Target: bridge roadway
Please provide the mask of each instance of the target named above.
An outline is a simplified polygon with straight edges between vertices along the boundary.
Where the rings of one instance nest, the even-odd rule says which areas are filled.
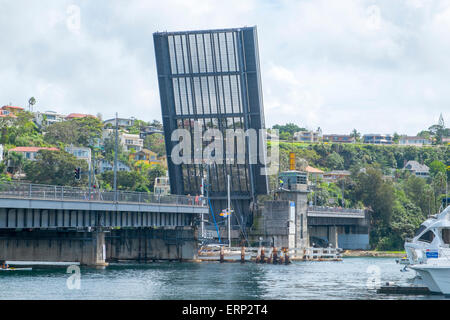
[[[365,225],[368,223],[366,214],[365,210],[334,207],[309,206],[307,210],[308,224],[310,226],[333,225],[337,226],[352,225]]]
[[[366,210],[332,207],[309,206],[307,210],[308,232],[310,237],[320,238],[327,241],[334,247],[339,247],[345,249],[367,249],[369,245],[369,216]]]
[[[0,260],[33,261],[75,261],[88,265],[104,265],[106,260],[137,259],[196,259],[196,245],[195,220],[201,213],[208,214],[208,208],[203,200],[195,197],[171,195],[167,196],[157,196],[147,193],[118,191],[117,193],[106,191],[102,192],[70,187],[16,183],[0,183]]]
[[[208,213],[208,208],[203,205],[203,201],[191,197],[171,195],[167,196],[155,196],[147,193],[129,192],[118,191],[115,202],[114,192],[91,192],[89,197],[89,191],[80,188],[16,183],[2,183],[0,187],[0,229],[35,228],[75,228],[98,227],[150,227],[173,226],[190,226],[193,218],[197,214]]]

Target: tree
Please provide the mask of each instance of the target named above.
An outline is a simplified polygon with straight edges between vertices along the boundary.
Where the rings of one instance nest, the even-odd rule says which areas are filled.
[[[429,139],[431,138],[431,134],[430,131],[424,130],[422,131],[421,131],[416,135],[419,137],[426,138],[424,139]]]
[[[340,170],[344,169],[344,160],[338,153],[334,152],[327,156],[326,162],[327,166],[328,167],[332,169]]]
[[[100,139],[103,126],[101,121],[94,117],[85,117],[83,118],[78,118],[67,121],[54,123],[48,126],[46,130],[45,139],[48,143],[56,144],[60,143],[67,144],[72,144],[78,146],[88,146],[92,140]]]
[[[145,139],[144,140],[144,148],[146,148],[156,153],[159,157],[165,155],[166,151],[164,139],[163,135],[158,133],[154,133],[154,134],[147,135]]]
[[[163,126],[161,122],[155,119],[156,120],[154,120],[150,123],[150,127],[151,126],[159,130],[163,130]]]
[[[360,142],[360,138],[361,136],[360,131],[359,133],[356,129],[352,129],[354,130],[350,133],[350,136],[354,138],[356,142]]]
[[[56,185],[62,185],[79,186],[85,184],[87,180],[88,165],[86,161],[77,159],[75,156],[64,151],[39,150],[35,161],[28,161],[25,166],[24,170],[28,179],[33,183]],[[74,175],[74,170],[79,167],[81,168],[81,180],[75,180]]]
[[[110,162],[114,161],[115,143],[115,136],[114,132],[112,132],[104,139],[103,144],[103,149],[102,154],[105,159]],[[125,163],[126,165],[128,162],[128,158],[126,154],[125,153],[123,145],[119,142],[117,147],[118,155],[118,160]]]
[[[444,119],[443,118],[443,117],[441,112],[438,122],[438,124],[432,125],[429,129],[431,135],[434,136],[436,145],[437,144],[442,144],[442,141],[443,137],[448,136],[450,133],[450,129],[445,127]]]
[[[392,183],[383,180],[382,170],[369,166],[365,172],[360,172],[354,177],[356,184],[351,196],[352,200],[355,201],[361,200],[370,211],[370,224],[372,229],[370,241],[371,241],[373,247],[384,237],[389,235],[389,225],[393,211],[395,197],[394,196],[394,189]]]
[[[396,132],[394,132],[393,137],[393,142],[396,144],[398,144],[400,139],[400,135]]]
[[[272,129],[275,129],[279,131],[279,135],[280,139],[285,140],[291,140],[294,134],[295,133],[301,131],[306,131],[306,129],[305,128],[301,128],[295,124],[293,123],[288,123],[284,125],[278,125],[278,124],[273,126]]]
[[[446,168],[445,164],[440,161],[436,160],[434,160],[428,165],[430,170],[430,174],[432,178],[433,177],[439,172],[446,174]]]
[[[147,180],[145,176],[136,171],[117,171],[117,190],[124,190],[135,191],[143,186],[147,185]],[[113,187],[114,181],[114,171],[107,171],[101,174],[101,179],[104,185],[106,184]]]
[[[20,175],[25,164],[25,160],[22,153],[10,152],[8,154],[7,160],[9,167],[10,173],[14,175],[17,173]]]

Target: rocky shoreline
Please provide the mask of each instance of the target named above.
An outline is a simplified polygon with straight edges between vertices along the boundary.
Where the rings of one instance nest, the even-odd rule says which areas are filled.
[[[399,252],[379,251],[375,251],[355,250],[345,250],[342,254],[343,257],[389,257],[400,258],[405,256],[407,254],[404,252]]]

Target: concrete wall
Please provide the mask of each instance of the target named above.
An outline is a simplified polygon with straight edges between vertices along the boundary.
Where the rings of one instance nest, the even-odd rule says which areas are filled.
[[[150,261],[151,260],[188,260],[197,259],[197,230],[189,227],[179,228],[159,228],[157,229],[153,228],[131,229],[113,230],[106,235],[106,255],[107,261],[126,260]]]
[[[129,260],[149,261],[154,260],[189,260],[197,258],[197,243],[196,230],[191,227],[179,227],[169,228],[116,229],[110,231],[88,232],[45,230],[22,231],[0,230],[0,260],[25,261],[70,262],[78,262],[83,265],[96,266],[105,266],[106,261]]]
[[[304,191],[301,191],[301,187],[304,185],[297,185],[299,190],[297,191],[292,191],[280,192],[277,194],[280,200],[287,200],[295,202],[295,222],[296,226],[295,247],[298,248],[304,248],[309,247],[308,225],[307,210],[307,195],[306,186]]]
[[[365,250],[370,249],[369,239],[369,235],[367,234],[340,234],[339,233],[338,238],[339,247],[343,249],[361,249]]]
[[[286,200],[280,200],[278,201],[266,201],[262,212],[264,229],[264,235],[267,241],[273,242],[273,245],[277,247],[295,248],[295,208],[291,208],[291,202]]]
[[[349,229],[347,233],[345,232],[346,226],[334,226],[309,226],[309,235],[312,237],[316,237],[327,241],[334,247],[338,247],[344,249],[369,249],[369,238],[368,229],[363,227],[351,226],[346,227]]]
[[[38,230],[32,231],[21,231],[13,232],[4,230],[0,232],[0,260],[29,261],[73,262],[79,262],[84,265],[105,265],[104,248],[104,232],[63,232]]]

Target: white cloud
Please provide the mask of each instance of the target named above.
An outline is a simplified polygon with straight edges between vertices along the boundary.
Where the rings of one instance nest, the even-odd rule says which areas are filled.
[[[77,112],[102,113],[105,118],[112,117],[116,111],[122,116],[134,116],[147,120],[160,117],[159,92],[157,81],[152,34],[156,31],[169,31],[258,25],[258,30],[266,124],[294,122],[309,128],[321,127],[325,132],[349,133],[354,127],[363,132],[395,132],[414,134],[436,122],[441,111],[448,124],[450,73],[450,7],[446,1],[430,0],[412,0],[375,2],[367,0],[351,1],[241,0],[219,1],[204,0],[190,1],[179,0],[161,1],[119,1],[45,0],[38,2],[0,0],[0,41],[3,45],[0,54],[0,104],[12,103],[25,105],[30,96],[35,96],[38,102],[35,107],[40,110],[52,109],[64,113]]]

